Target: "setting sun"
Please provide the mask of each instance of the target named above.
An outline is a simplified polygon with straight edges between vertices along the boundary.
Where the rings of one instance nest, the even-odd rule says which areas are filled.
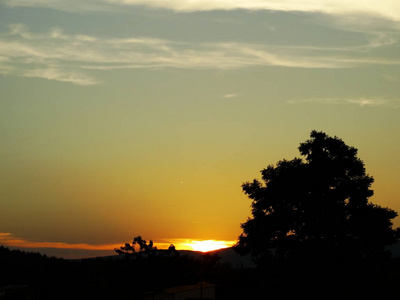
[[[206,252],[226,248],[233,246],[235,242],[233,241],[224,241],[210,240],[206,240],[200,241],[192,240],[191,242],[186,245],[190,247],[195,251]]]

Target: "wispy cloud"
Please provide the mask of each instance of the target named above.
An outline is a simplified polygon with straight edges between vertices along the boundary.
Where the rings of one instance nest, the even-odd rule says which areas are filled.
[[[347,102],[351,104],[355,104],[361,106],[369,106],[373,107],[378,106],[392,106],[393,104],[386,100],[379,99],[365,98],[360,98],[356,99],[347,99]]]
[[[16,236],[10,233],[0,233],[0,245],[11,247],[20,248],[51,248],[58,249],[91,250],[112,250],[121,246],[124,245],[125,242],[122,242],[118,244],[98,244],[76,243],[53,242],[41,241],[34,241],[24,238]],[[155,245],[161,249],[166,249],[172,243],[178,244],[182,244],[186,243],[191,240],[185,239],[173,239],[170,241],[162,240]],[[188,247],[184,248],[188,250]],[[128,242],[132,241],[125,241]]]
[[[225,98],[233,98],[237,97],[237,94],[226,94],[222,97]]]
[[[23,77],[29,77],[44,78],[44,79],[60,81],[73,83],[79,85],[94,85],[100,83],[100,82],[90,77],[75,71],[67,71],[60,69],[57,67],[46,67],[48,68],[43,68],[28,70],[23,73]]]
[[[28,77],[35,77],[67,82],[80,85],[92,85],[100,83],[92,74],[92,70],[101,70],[151,68],[212,69],[229,69],[259,66],[276,66],[298,68],[343,68],[358,67],[368,65],[389,65],[400,64],[400,60],[392,60],[376,58],[360,57],[351,53],[323,47],[311,49],[306,47],[282,46],[233,42],[221,43],[194,43],[142,37],[112,38],[102,38],[80,34],[70,35],[57,28],[53,28],[46,32],[34,33],[22,24],[13,24],[7,33],[0,33],[0,73]],[[389,39],[386,41],[376,42],[374,48],[379,44],[386,45],[393,42]]]
[[[11,7],[34,7],[49,8],[57,10],[79,13],[86,12],[100,11],[101,12],[111,12],[115,11],[112,7],[117,6],[116,9],[122,5],[116,5],[109,2],[105,0],[67,0],[69,1],[61,0],[3,0],[1,3]]]
[[[383,0],[379,1],[369,0],[355,0],[351,1],[343,0],[282,0],[278,1],[274,0],[245,0],[241,1],[223,0],[67,0],[4,0],[3,2],[9,6],[48,7],[50,8],[69,11],[111,11],[119,7],[134,6],[140,5],[155,8],[160,8],[173,10],[179,12],[207,11],[214,10],[233,10],[237,9],[256,10],[291,11],[312,12],[319,12],[329,14],[355,14],[360,13],[372,15],[376,15],[395,20],[400,20],[400,2],[392,0]]]
[[[286,102],[293,104],[299,104],[303,103],[316,104],[341,105],[355,105],[363,107],[383,107],[398,108],[400,105],[393,101],[383,99],[375,98],[365,98],[362,97],[358,98],[320,98],[304,99],[290,100]]]
[[[6,246],[20,248],[45,248],[68,249],[73,249],[96,250],[111,250],[115,248],[121,245],[107,244],[95,245],[91,244],[81,243],[72,243],[54,242],[36,241],[32,241],[24,238],[18,237],[10,233],[0,233],[0,244]]]

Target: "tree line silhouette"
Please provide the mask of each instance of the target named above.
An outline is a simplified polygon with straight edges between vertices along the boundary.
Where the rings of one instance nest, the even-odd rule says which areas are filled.
[[[0,299],[8,299],[2,297],[2,289],[9,287],[16,287],[15,294],[11,293],[10,299],[88,299],[97,298],[102,299],[107,298],[114,299],[120,297],[129,297],[135,299],[140,299],[140,293],[157,290],[169,287],[195,283],[208,278],[217,268],[218,257],[213,254],[198,255],[194,256],[185,251],[181,252],[176,251],[173,253],[167,250],[159,250],[152,252],[152,255],[145,255],[145,252],[128,255],[71,260],[51,257],[37,253],[31,253],[18,250],[12,250],[0,245]],[[30,297],[16,297],[22,293],[27,293]]]

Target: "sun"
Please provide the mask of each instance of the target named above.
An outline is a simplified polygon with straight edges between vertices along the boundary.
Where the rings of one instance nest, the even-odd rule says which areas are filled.
[[[207,252],[230,247],[236,242],[231,241],[227,241],[209,240],[203,240],[201,241],[193,240],[187,245],[190,246],[194,251]]]

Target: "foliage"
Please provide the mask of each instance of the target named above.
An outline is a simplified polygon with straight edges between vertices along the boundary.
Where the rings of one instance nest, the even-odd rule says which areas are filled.
[[[254,258],[259,261],[272,260],[331,258],[339,260],[378,256],[383,254],[386,246],[398,240],[399,229],[393,230],[391,220],[397,216],[396,212],[388,208],[384,208],[367,201],[374,193],[370,188],[374,180],[366,172],[363,161],[357,157],[357,149],[347,145],[339,138],[329,136],[322,132],[312,131],[309,140],[299,145],[299,150],[304,159],[281,160],[275,165],[270,165],[261,171],[263,183],[256,179],[242,185],[243,191],[252,201],[252,217],[241,225],[243,231],[236,246],[238,251],[251,252]]]
[[[158,250],[154,245],[153,241],[151,240],[147,243],[148,242],[140,237],[142,236],[138,236],[133,239],[132,244],[126,243],[118,249],[113,250],[120,255],[124,255],[128,257],[140,257],[140,254],[145,254],[148,256],[153,256],[158,254],[175,255],[180,255],[176,250],[174,245],[172,243],[167,250]],[[138,252],[136,249],[136,245],[140,246],[139,247]]]
[[[157,250],[157,248],[153,246],[153,242],[151,239],[147,245],[147,240],[143,240],[141,236],[138,236],[133,239],[132,243],[133,244],[125,243],[125,245],[120,247],[120,249],[113,249],[119,254],[123,254],[128,255],[136,253],[135,246],[138,245],[139,247],[139,251],[150,252],[154,250]]]

